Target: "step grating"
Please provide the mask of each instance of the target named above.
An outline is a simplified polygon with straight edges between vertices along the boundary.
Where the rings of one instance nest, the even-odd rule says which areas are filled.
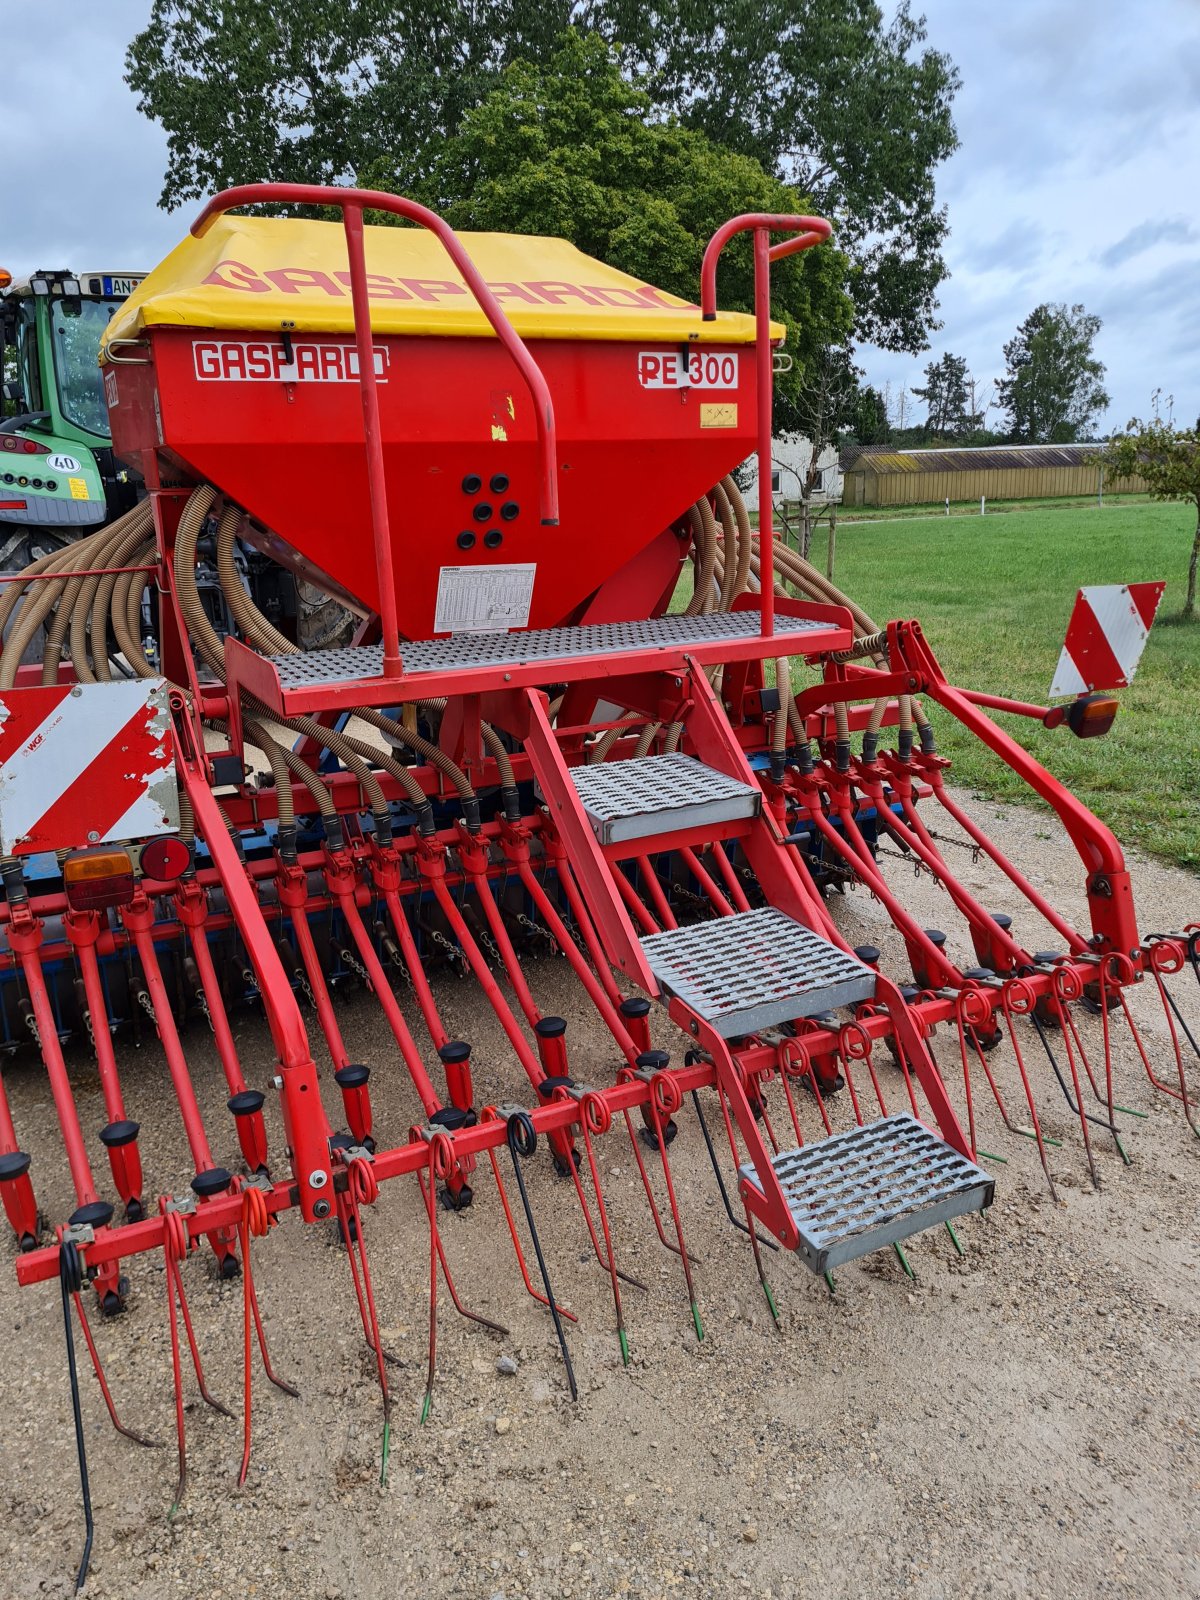
[[[874,999],[876,978],[870,968],[776,909],[767,907],[642,937],[639,944],[659,985],[687,1004],[725,1038],[737,1037],[779,1023]]]
[[[762,790],[756,785],[742,783],[682,753],[672,753],[573,767],[570,774],[599,842],[607,844],[662,835],[679,828],[690,828],[755,818],[761,809]]]
[[[657,649],[679,649],[755,637],[761,632],[761,616],[758,609],[696,616],[674,614],[645,620],[495,633],[462,633],[439,639],[400,642],[404,676],[436,672],[518,666],[532,662]],[[376,644],[268,657],[285,692],[321,684],[373,679],[382,675],[382,647]],[[780,614],[775,623],[781,637],[828,630],[829,624]]]
[[[908,1114],[890,1116],[773,1157],[771,1163],[800,1234],[797,1254],[818,1275],[838,1266],[959,1216],[991,1205],[995,1180]],[[759,1187],[756,1169],[749,1163],[741,1165],[738,1175]]]

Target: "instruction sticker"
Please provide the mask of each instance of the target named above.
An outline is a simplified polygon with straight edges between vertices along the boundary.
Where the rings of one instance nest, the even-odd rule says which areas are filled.
[[[705,403],[700,405],[700,429],[736,428],[738,424],[738,405],[734,403]]]
[[[81,477],[70,477],[67,482],[72,499],[85,501],[90,498],[86,481]]]
[[[528,626],[537,563],[485,566],[453,566],[440,568],[434,627],[434,633],[502,632]]]

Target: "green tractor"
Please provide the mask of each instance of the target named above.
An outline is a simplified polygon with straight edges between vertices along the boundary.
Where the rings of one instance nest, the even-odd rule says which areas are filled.
[[[3,355],[3,415],[0,419],[0,573],[11,572],[92,532],[132,507],[138,495],[138,484],[113,457],[102,373],[96,361],[100,338],[111,317],[145,275],[133,273],[39,271],[16,283],[0,270],[0,349]]]

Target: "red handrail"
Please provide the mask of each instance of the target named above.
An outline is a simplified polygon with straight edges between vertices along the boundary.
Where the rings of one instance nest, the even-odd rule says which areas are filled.
[[[377,191],[293,183],[264,183],[228,188],[210,199],[191,226],[191,234],[201,238],[218,216],[237,207],[277,203],[328,206],[341,211],[347,241],[355,335],[357,345],[380,605],[384,676],[399,676],[403,669],[400,655],[391,544],[363,238],[363,209],[388,211],[420,224],[438,237],[485,316],[518,368],[530,392],[535,411],[541,478],[539,501],[542,525],[555,526],[559,520],[555,418],[552,399],[544,376],[450,226],[434,212],[406,198]]]
[[[832,231],[831,223],[819,217],[749,213],[728,220],[714,234],[706,247],[701,268],[701,308],[704,321],[716,319],[716,271],[719,258],[727,242],[739,233],[753,230],[755,251],[755,299],[758,408],[758,463],[761,613],[763,638],[774,633],[774,580],[772,488],[773,374],[770,340],[770,263],[828,240]],[[768,241],[771,231],[797,235],[772,246]]]

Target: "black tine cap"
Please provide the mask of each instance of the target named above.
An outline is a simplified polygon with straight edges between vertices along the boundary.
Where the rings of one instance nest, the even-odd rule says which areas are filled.
[[[31,1157],[26,1153],[19,1150],[0,1155],[0,1183],[13,1181],[23,1176],[28,1172],[31,1162]]]
[[[444,1064],[456,1064],[466,1062],[471,1056],[471,1045],[465,1041],[459,1040],[449,1040],[437,1049],[439,1057]]]
[[[553,1039],[560,1038],[565,1034],[567,1026],[565,1019],[557,1016],[543,1016],[535,1025],[535,1031],[538,1036],[544,1039]]]
[[[357,1088],[362,1087],[368,1082],[370,1075],[370,1066],[359,1064],[349,1064],[334,1073],[335,1081],[340,1088]]]
[[[210,1198],[229,1189],[232,1182],[232,1175],[225,1169],[217,1167],[196,1175],[192,1180],[190,1186],[199,1198]]]
[[[666,1067],[669,1063],[670,1058],[668,1052],[657,1050],[652,1050],[640,1054],[636,1059],[637,1067],[652,1070],[659,1070]]]
[[[881,952],[878,947],[868,944],[864,944],[854,947],[854,953],[858,959],[868,965],[874,965],[879,961]]]
[[[650,1001],[640,995],[626,998],[622,1001],[619,1008],[621,1015],[628,1018],[643,1017],[649,1014],[651,1007]]]
[[[238,1117],[251,1115],[262,1110],[265,1098],[261,1091],[247,1090],[229,1097],[227,1104],[229,1111]]]
[[[69,1222],[71,1226],[83,1226],[102,1227],[111,1222],[114,1214],[114,1207],[105,1201],[96,1201],[80,1207],[70,1215]]]
[[[100,1130],[99,1137],[106,1148],[119,1148],[135,1141],[140,1131],[140,1124],[131,1120],[119,1120],[109,1124]]]
[[[471,1109],[446,1106],[433,1113],[429,1118],[429,1124],[452,1132],[475,1125],[477,1119],[475,1111]]]

